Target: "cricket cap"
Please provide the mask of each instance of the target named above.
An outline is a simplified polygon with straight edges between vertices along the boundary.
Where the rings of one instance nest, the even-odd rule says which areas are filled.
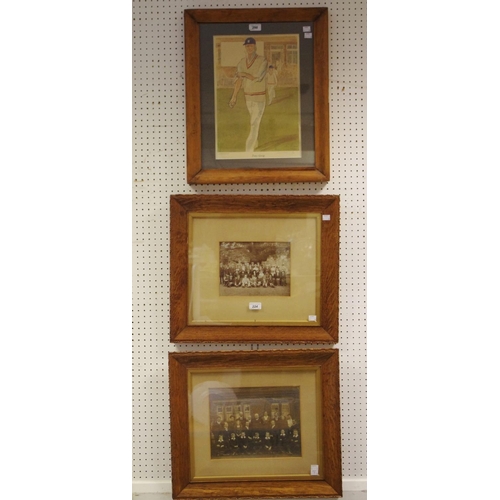
[[[253,44],[255,45],[256,43],[255,39],[251,37],[248,37],[244,42],[243,46],[244,45]]]

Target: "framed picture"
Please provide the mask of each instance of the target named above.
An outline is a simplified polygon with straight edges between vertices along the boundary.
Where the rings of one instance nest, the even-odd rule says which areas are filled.
[[[342,480],[339,390],[339,363],[337,350],[316,349],[312,350],[288,350],[231,352],[169,353],[169,375],[171,422],[172,494],[174,499],[260,497],[342,497]]]
[[[338,339],[339,222],[339,197],[332,195],[309,196],[209,195],[172,195],[170,199],[170,336],[171,342],[323,342],[336,343]]]
[[[328,11],[326,7],[312,8],[222,9],[184,10],[185,36],[185,85],[187,145],[187,180],[189,184],[276,182],[325,182],[329,180],[329,104]]]

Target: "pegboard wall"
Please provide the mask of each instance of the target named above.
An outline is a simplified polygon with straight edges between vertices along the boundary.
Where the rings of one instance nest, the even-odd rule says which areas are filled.
[[[169,410],[167,357],[169,351],[190,350],[240,350],[278,348],[271,344],[247,345],[243,344],[175,345],[169,343],[169,195],[177,194],[339,194],[341,198],[339,343],[340,365],[343,476],[346,483],[366,479],[366,224],[365,59],[366,9],[365,0],[291,2],[287,1],[246,2],[241,1],[133,0],[133,121],[134,125],[133,160],[133,244],[134,258],[133,281],[133,470],[134,490],[139,491],[141,484],[170,482]],[[324,7],[329,8],[331,160],[331,180],[327,183],[213,185],[191,186],[186,183],[184,73],[184,44],[183,13],[185,9],[210,8]],[[321,344],[301,347],[326,347]],[[281,348],[295,348],[285,344]]]

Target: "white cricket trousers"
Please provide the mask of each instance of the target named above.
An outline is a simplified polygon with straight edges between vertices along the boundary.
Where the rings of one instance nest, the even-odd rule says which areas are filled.
[[[248,137],[246,141],[246,152],[253,152],[257,146],[258,142],[258,138],[260,123],[266,106],[265,100],[257,102],[249,100],[246,100],[246,105],[250,115],[250,132]]]

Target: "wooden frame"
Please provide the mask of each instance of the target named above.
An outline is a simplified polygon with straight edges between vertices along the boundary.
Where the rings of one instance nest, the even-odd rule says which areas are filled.
[[[326,7],[310,8],[224,9],[197,9],[184,11],[185,43],[185,79],[187,162],[187,182],[191,184],[275,182],[326,182],[330,179],[329,88],[328,34],[328,11]],[[304,70],[300,76],[299,109],[300,131],[305,148],[300,147],[302,157],[265,160],[253,157],[233,161],[229,159],[217,160],[217,153],[212,151],[216,142],[211,138],[215,134],[216,110],[214,106],[215,95],[213,47],[208,54],[203,53],[211,43],[208,38],[204,38],[204,30],[211,30],[214,34],[233,31],[241,36],[241,41],[248,37],[269,36],[275,26],[279,33],[287,24],[300,32],[300,45],[304,47]],[[261,32],[248,31],[256,24],[261,28]],[[212,66],[211,70],[204,70],[207,60]]]
[[[169,353],[169,374],[172,477],[172,495],[174,499],[229,498],[245,498],[342,497],[342,475],[339,388],[339,358],[337,350],[316,349],[312,350],[295,350],[228,352]],[[213,423],[208,410],[211,387],[218,387],[228,380],[231,385],[239,385],[232,380],[240,380],[244,386],[248,380],[262,380],[277,379],[263,384],[279,385],[282,378],[289,376],[284,385],[290,385],[290,372],[300,379],[302,373],[306,379],[313,377],[316,385],[314,390],[307,392],[298,381],[301,397],[311,396],[312,406],[316,406],[315,419],[309,419],[310,408],[303,405],[293,418],[293,426],[299,426],[303,446],[305,445],[307,432],[313,435],[318,447],[312,460],[318,467],[316,476],[306,457],[304,466],[298,465],[302,459],[297,457],[282,457],[278,460],[253,455],[238,457],[230,454],[222,458],[212,458],[209,451],[213,437]],[[208,470],[215,467],[212,477],[197,477],[198,470],[206,463]],[[233,467],[245,472],[241,475],[219,476],[219,470],[232,471]],[[266,468],[264,474],[244,473],[262,466]],[[303,472],[296,474],[294,469],[303,467]],[[302,457],[307,453],[303,448]]]
[[[300,343],[323,342],[338,343],[339,224],[339,195],[271,196],[247,195],[235,196],[213,195],[172,195],[170,201],[170,342],[293,342]],[[219,241],[276,241],[276,234],[282,234],[278,239],[292,241],[291,254],[294,259],[290,269],[290,291],[287,297],[248,297],[246,290],[243,297],[222,297],[220,292],[223,288],[219,276]],[[214,231],[210,225],[207,230],[198,230],[198,222],[203,225],[207,221],[216,224]],[[261,300],[261,310],[250,312],[255,300]],[[196,284],[201,271],[205,270],[200,286]],[[194,312],[202,309],[200,303],[204,309],[197,317]],[[252,237],[257,232],[267,237]]]

